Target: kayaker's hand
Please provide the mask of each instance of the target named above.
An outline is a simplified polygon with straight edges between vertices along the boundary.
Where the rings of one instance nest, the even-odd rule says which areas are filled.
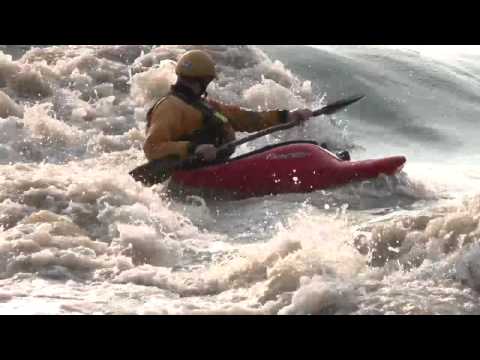
[[[299,110],[291,111],[288,116],[288,122],[292,122],[293,121],[298,123],[299,124],[303,123],[307,120],[311,118],[313,116],[313,112],[311,110],[307,109],[301,109],[303,110]]]
[[[201,159],[201,160],[208,161],[212,161],[216,159],[217,155],[217,149],[214,145],[208,144],[203,144],[198,146],[195,150],[195,155]]]

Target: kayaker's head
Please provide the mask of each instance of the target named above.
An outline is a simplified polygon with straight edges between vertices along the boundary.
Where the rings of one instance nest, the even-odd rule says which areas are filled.
[[[198,50],[193,50],[185,53],[178,62],[176,68],[176,73],[178,77],[178,83],[187,86],[200,96],[206,93],[206,90],[209,85],[217,76],[213,59],[206,52]]]

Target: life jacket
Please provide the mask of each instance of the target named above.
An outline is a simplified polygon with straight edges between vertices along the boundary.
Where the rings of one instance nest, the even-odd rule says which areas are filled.
[[[199,145],[206,144],[212,144],[217,148],[234,139],[229,138],[226,127],[229,123],[229,119],[219,112],[214,110],[203,98],[194,96],[189,89],[175,84],[171,89],[170,93],[155,103],[153,107],[147,112],[147,132],[151,124],[151,116],[156,107],[162,103],[169,96],[175,96],[179,98],[189,105],[200,111],[202,115],[203,126],[189,134],[177,139],[177,141],[187,141],[191,142],[194,148]],[[224,160],[229,158],[235,150],[223,151],[217,155],[217,160]]]

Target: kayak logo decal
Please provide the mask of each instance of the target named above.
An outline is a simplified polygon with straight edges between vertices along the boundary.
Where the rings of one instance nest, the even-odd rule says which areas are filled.
[[[267,160],[281,160],[296,159],[305,158],[311,156],[311,153],[305,152],[293,152],[295,153],[281,154],[268,154],[266,157]]]

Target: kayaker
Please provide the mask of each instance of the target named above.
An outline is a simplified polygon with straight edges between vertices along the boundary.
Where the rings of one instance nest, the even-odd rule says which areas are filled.
[[[194,155],[202,161],[207,162],[227,159],[233,152],[221,153],[216,149],[225,143],[235,140],[235,131],[244,132],[254,132],[283,123],[293,121],[303,122],[312,117],[312,112],[307,109],[291,111],[281,110],[265,111],[261,112],[244,109],[234,105],[227,105],[209,98],[206,90],[209,85],[217,76],[214,62],[208,53],[198,50],[193,50],[184,54],[177,63],[176,72],[178,79],[168,95],[156,102],[147,114],[147,133],[144,149],[145,155],[149,161],[172,157],[182,160]]]

